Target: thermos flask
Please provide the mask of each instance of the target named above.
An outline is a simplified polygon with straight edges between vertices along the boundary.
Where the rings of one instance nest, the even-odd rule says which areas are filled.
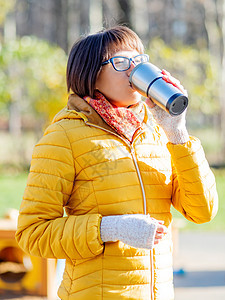
[[[163,75],[160,69],[154,65],[148,62],[144,62],[137,65],[132,71],[129,78],[130,83],[132,87],[145,97],[149,97],[156,104],[173,116],[181,114],[185,110],[188,105],[188,99],[178,88],[162,79]]]

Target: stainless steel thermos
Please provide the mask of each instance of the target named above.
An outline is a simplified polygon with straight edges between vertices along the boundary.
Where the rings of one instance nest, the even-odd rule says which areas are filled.
[[[160,69],[154,65],[148,62],[143,62],[145,63],[138,64],[132,71],[129,78],[130,83],[132,87],[145,97],[149,97],[154,103],[158,105],[166,111],[173,116],[181,114],[185,110],[188,105],[188,99],[178,88],[162,79],[163,75]]]

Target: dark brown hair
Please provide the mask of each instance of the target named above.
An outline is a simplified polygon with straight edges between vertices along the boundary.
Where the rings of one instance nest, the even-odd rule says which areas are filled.
[[[67,83],[68,93],[70,90],[81,97],[88,95],[93,97],[96,79],[101,69],[102,62],[109,59],[116,52],[122,49],[127,49],[136,50],[140,53],[143,53],[144,49],[142,42],[135,32],[125,26],[118,25],[112,28],[103,30],[95,34],[93,34],[80,38],[73,46],[70,52],[67,65]]]

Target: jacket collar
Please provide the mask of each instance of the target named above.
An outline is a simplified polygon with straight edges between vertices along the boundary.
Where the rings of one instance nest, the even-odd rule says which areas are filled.
[[[85,115],[89,123],[99,126],[105,129],[110,131],[115,132],[100,116],[86,101],[75,94],[70,94],[69,97],[67,105],[67,109],[70,110],[76,111],[78,113]]]
[[[112,132],[112,133],[117,134],[117,132],[103,120],[99,114],[83,99],[77,95],[75,94],[70,94],[68,99],[67,108],[67,112],[69,113],[68,118],[80,118],[84,120],[87,124],[89,123],[97,126]],[[152,117],[149,116],[148,110],[146,105],[144,102],[145,114],[143,122],[146,126],[149,120],[151,124],[152,125],[153,125],[152,121]],[[142,131],[138,130],[139,131],[135,133],[135,138]],[[62,118],[66,118],[64,117],[62,116]],[[59,115],[58,118],[60,117]]]

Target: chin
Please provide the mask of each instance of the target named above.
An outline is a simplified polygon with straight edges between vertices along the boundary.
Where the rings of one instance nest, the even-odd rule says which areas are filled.
[[[141,95],[139,94],[137,95],[134,96],[136,97],[130,97],[126,102],[125,106],[128,106],[136,104],[141,101]]]
[[[133,102],[133,104],[140,102],[142,98],[141,94],[138,93],[134,95],[134,98],[133,96],[131,102]]]
[[[131,99],[133,100],[129,99],[127,101],[123,101],[119,102],[116,103],[116,106],[121,107],[126,107],[136,104],[141,100],[139,99]]]
[[[128,107],[128,106],[136,104],[141,101],[141,97],[143,96],[137,92],[135,92],[128,96],[128,95],[125,96],[127,97],[116,101],[111,100],[110,102],[115,105],[119,107]]]

